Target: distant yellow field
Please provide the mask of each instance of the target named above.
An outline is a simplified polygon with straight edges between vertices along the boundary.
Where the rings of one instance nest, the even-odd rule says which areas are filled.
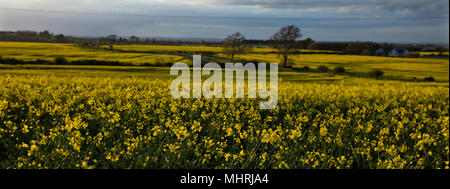
[[[440,52],[419,52],[420,55],[429,56],[436,56],[440,54]],[[449,56],[449,52],[442,52],[442,56],[443,55]],[[418,52],[413,52],[416,53]]]
[[[87,60],[110,61],[116,61],[124,63],[138,64],[142,64],[146,63],[150,64],[171,63],[181,61],[185,62],[190,60],[183,60],[183,57],[175,55],[171,55],[138,53],[123,53],[83,48],[77,45],[73,44],[43,43],[12,42],[0,42],[0,55],[4,58],[13,58],[28,61],[33,61],[39,59],[44,60],[53,61],[55,57],[61,56],[65,57],[69,61]]]
[[[320,65],[324,65],[332,69],[337,66],[343,66],[347,71],[354,72],[367,72],[374,69],[379,69],[385,72],[385,75],[406,78],[410,78],[414,77],[419,78],[430,76],[436,77],[434,78],[441,81],[448,81],[449,75],[449,59],[417,58],[403,58],[387,57],[371,56],[349,55],[325,54],[303,54],[292,56],[291,60],[295,67],[300,67],[307,66],[311,68],[315,68]],[[276,54],[246,54],[236,56],[237,59],[269,63],[280,63],[280,57]],[[219,56],[224,56],[223,54]]]
[[[82,48],[75,44],[41,43],[7,42],[0,42],[0,55],[4,58],[13,58],[21,60],[33,61],[38,59],[50,61],[53,61],[55,57],[63,56],[69,61],[89,60],[108,61],[134,64],[138,65],[146,63],[152,65],[182,62],[190,64],[193,62],[190,56],[180,56],[178,52],[203,54],[201,52],[212,52],[217,55],[210,55],[225,58],[220,47],[196,46],[178,46],[144,45],[115,45],[114,49],[121,50],[125,52],[120,52],[103,49],[94,49]],[[394,77],[398,79],[411,79],[413,78],[422,79],[429,76],[435,77],[436,81],[442,82],[449,81],[449,59],[420,58],[401,58],[370,56],[332,54],[302,54],[300,55],[293,55],[291,59],[294,67],[302,67],[307,66],[314,69],[321,65],[327,66],[331,69],[337,66],[343,66],[347,72],[356,73],[366,73],[374,69],[379,69],[385,72],[385,76]],[[236,59],[242,61],[251,61],[261,63],[280,63],[280,57],[274,53],[270,53],[274,50],[270,48],[254,48],[253,53],[241,55],[237,55]]]

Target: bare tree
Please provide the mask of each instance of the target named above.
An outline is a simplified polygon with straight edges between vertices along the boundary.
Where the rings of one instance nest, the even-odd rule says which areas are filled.
[[[223,50],[224,54],[230,57],[231,61],[234,61],[234,56],[238,54],[243,54],[241,53],[249,52],[251,49],[251,47],[247,45],[244,44],[245,37],[241,34],[238,32],[228,36],[224,39],[223,46]]]
[[[289,55],[293,54],[296,51],[297,47],[296,39],[302,37],[302,33],[301,35],[300,30],[297,26],[291,25],[282,28],[270,38],[270,42],[272,47],[276,49],[277,49],[278,53],[283,59],[281,66],[282,67],[288,67],[288,61]]]

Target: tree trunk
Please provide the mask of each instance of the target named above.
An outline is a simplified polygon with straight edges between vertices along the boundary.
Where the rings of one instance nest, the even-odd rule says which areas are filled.
[[[289,56],[285,55],[283,57],[283,63],[282,67],[286,67],[287,68],[288,67],[287,63],[288,59],[288,57]]]

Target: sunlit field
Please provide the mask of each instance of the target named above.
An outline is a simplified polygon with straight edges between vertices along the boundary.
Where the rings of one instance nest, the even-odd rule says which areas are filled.
[[[8,42],[0,42],[0,55],[4,58],[12,58],[20,60],[29,61],[43,60],[52,61],[57,57],[63,57],[69,61],[97,60],[98,61],[108,61],[126,63],[138,65],[144,64],[157,65],[165,63],[183,61],[183,57],[175,55],[154,54],[134,53],[124,53],[93,49],[82,48],[78,45],[72,44],[44,43]]]
[[[449,56],[449,52],[441,52],[443,53],[437,52],[419,52],[418,51],[419,55],[428,56],[436,56],[440,55]]]
[[[401,79],[407,79],[416,78],[421,79],[425,77],[431,76],[435,78],[439,81],[448,82],[449,76],[449,59],[417,58],[406,58],[384,57],[372,56],[350,55],[320,54],[302,54],[300,55],[296,55],[291,58],[294,67],[300,68],[306,66],[312,68],[316,68],[321,65],[324,65],[332,69],[338,66],[343,66],[348,72],[357,73],[365,73],[371,70],[376,69],[384,71],[386,76]],[[251,60],[254,62],[276,63],[281,62],[279,56],[275,54],[247,54],[243,55],[239,55],[235,58],[245,60]]]
[[[293,57],[295,68],[327,66],[332,70],[323,74],[313,70],[281,69],[279,73],[279,98],[277,108],[270,110],[258,109],[261,99],[238,98],[200,99],[175,99],[170,94],[170,83],[178,76],[170,74],[170,67],[154,67],[140,65],[158,59],[163,63],[190,61],[188,56],[178,54],[174,51],[213,52],[219,61],[224,58],[216,47],[143,46],[139,45],[115,46],[117,50],[87,49],[71,44],[29,43],[10,43],[0,42],[0,52],[1,58],[28,59],[47,59],[52,62],[55,56],[63,56],[69,61],[84,59],[91,59],[129,63],[142,66],[132,66],[0,64],[0,145],[0,168],[239,168],[311,168],[315,169],[326,168],[349,169],[353,168],[394,169],[449,169],[449,70],[448,59],[415,58],[398,58],[329,54],[301,54]],[[238,60],[271,63],[280,62],[280,58],[271,51],[236,56]],[[367,77],[362,74],[374,69],[385,71],[385,76],[378,78]],[[332,69],[339,65],[345,67],[346,72],[341,74],[333,73]],[[434,77],[436,81],[423,81],[428,76]]]
[[[55,57],[63,57],[70,61],[91,60],[120,62],[120,63],[136,65],[153,65],[158,66],[170,63],[183,62],[188,64],[192,64],[191,55],[201,52],[211,52],[217,55],[207,55],[226,63],[226,56],[221,54],[222,48],[218,47],[196,46],[167,46],[145,45],[115,45],[113,51],[105,49],[94,49],[82,48],[78,45],[70,44],[44,43],[22,43],[0,42],[0,55],[4,58],[12,58],[20,60],[31,61],[41,60],[54,61]],[[403,58],[353,55],[329,54],[301,54],[299,55],[293,55],[290,60],[294,67],[301,68],[306,66],[314,69],[321,65],[325,65],[331,70],[338,66],[343,66],[346,70],[346,72],[358,75],[363,75],[372,70],[377,69],[381,70],[385,73],[385,77],[395,80],[421,80],[426,77],[432,77],[441,82],[448,82],[449,74],[449,60],[440,58]],[[274,49],[268,48],[254,48],[253,54],[236,55],[236,59],[241,62],[274,63],[280,63],[280,57],[276,54],[272,53]]]

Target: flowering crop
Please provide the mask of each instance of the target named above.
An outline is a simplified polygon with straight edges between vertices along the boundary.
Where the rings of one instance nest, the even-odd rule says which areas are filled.
[[[0,168],[7,168],[443,168],[448,169],[449,157],[449,87],[423,87],[407,84],[392,86],[363,84],[352,86],[337,84],[325,84],[281,82],[279,86],[279,102],[275,109],[267,110],[259,109],[259,100],[246,98],[192,99],[175,99],[170,96],[170,82],[134,77],[117,78],[84,76],[22,75],[2,74],[0,80]]]
[[[63,57],[70,61],[85,61],[89,60],[104,61],[116,61],[122,63],[129,63],[135,65],[140,65],[144,64],[153,65],[157,65],[182,61],[189,62],[189,60],[185,60],[182,56],[161,54],[131,53],[127,53],[115,52],[97,49],[92,49],[82,48],[78,45],[74,44],[42,43],[14,42],[0,42],[0,55],[4,58],[12,58],[24,61],[34,61],[39,60],[54,61],[55,57]]]
[[[344,67],[347,72],[358,74],[366,73],[372,70],[377,69],[384,71],[387,77],[400,79],[423,78],[429,76],[433,76],[437,81],[444,82],[449,82],[449,59],[413,58],[383,57],[375,56],[348,55],[330,54],[302,54],[300,55],[291,55],[290,60],[294,67],[300,68],[306,66],[315,69],[320,65],[324,65],[330,68],[334,68],[338,66]],[[277,54],[245,54],[241,55],[237,55],[235,59],[246,60],[261,63],[279,63],[281,59]],[[219,54],[219,56],[226,57],[222,54]]]

